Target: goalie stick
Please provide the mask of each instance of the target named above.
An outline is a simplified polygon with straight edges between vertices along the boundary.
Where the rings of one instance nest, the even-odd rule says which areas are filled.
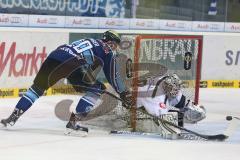
[[[166,120],[159,118],[158,119],[163,123],[165,123],[169,125],[177,128],[181,130],[195,135],[199,137],[203,138],[207,140],[217,140],[222,141],[228,138],[229,137],[223,134],[210,135],[202,134],[196,132],[180,126],[174,124]],[[109,92],[104,90],[103,92],[115,98],[124,103],[124,101],[120,98],[113,94]],[[140,110],[140,111],[153,117],[153,116],[146,112],[147,111]]]
[[[174,124],[166,120],[162,119],[158,117],[154,117],[157,118],[161,121],[161,122],[169,125],[179,129],[188,133],[190,133],[194,135],[202,138],[208,140],[212,140],[223,141],[228,138],[228,136],[223,134],[220,134],[210,135],[198,133],[194,131],[188,129]],[[116,99],[127,105],[122,99],[112,93],[105,90],[98,89],[96,88],[92,88],[84,86],[80,86],[78,87],[85,89],[83,90],[87,90],[91,92],[98,92],[102,93],[100,92],[107,94]],[[138,110],[141,111],[143,113],[153,117],[155,116],[150,115],[150,114],[143,110]],[[127,109],[129,109],[128,107]]]
[[[110,134],[118,135],[122,135],[139,136],[143,136],[152,137],[163,138],[173,140],[179,139],[182,140],[202,140],[206,141],[207,139],[194,135],[196,134],[187,133],[183,133],[170,135],[170,134],[167,135],[159,133],[140,132],[136,132],[120,130],[121,131],[116,130],[112,130],[111,132],[110,130]]]

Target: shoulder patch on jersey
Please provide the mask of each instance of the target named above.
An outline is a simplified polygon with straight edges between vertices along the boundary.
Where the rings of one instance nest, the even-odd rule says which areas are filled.
[[[95,46],[100,46],[98,42],[94,39],[89,39],[94,45]]]

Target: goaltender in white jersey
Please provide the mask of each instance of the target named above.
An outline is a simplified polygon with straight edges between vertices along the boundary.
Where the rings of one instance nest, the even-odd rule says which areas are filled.
[[[170,109],[176,109],[184,113],[184,122],[187,123],[196,123],[202,120],[206,117],[206,111],[204,107],[196,104],[191,100],[188,100],[185,95],[184,96],[181,89],[182,87],[182,82],[179,77],[175,74],[171,74],[166,76],[148,79],[146,83],[138,88],[138,93],[137,104],[137,108],[144,107],[147,112],[154,116],[158,117],[165,114],[168,114]]]

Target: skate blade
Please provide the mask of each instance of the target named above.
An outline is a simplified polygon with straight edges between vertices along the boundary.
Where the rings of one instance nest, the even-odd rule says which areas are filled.
[[[8,127],[6,126],[2,123],[0,123],[0,129],[6,129]]]
[[[77,130],[78,131],[71,129],[66,129],[66,130],[64,134],[68,136],[84,137],[86,137],[88,134],[89,133],[85,131]]]

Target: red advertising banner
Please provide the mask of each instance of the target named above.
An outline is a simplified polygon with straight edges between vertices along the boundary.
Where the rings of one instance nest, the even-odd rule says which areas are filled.
[[[0,78],[0,88],[10,88],[27,87],[32,84],[32,81],[39,69],[41,65],[46,58],[48,54],[58,46],[62,44],[68,43],[68,33],[55,33],[33,32],[6,32],[0,31]]]

